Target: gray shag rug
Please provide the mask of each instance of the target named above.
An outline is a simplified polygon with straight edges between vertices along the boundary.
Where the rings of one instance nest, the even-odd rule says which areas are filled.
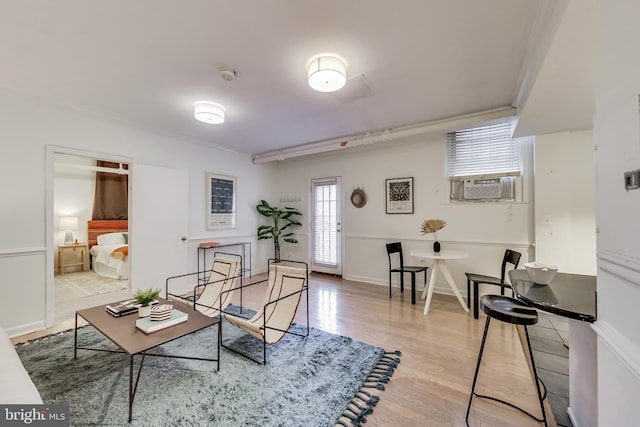
[[[351,426],[364,422],[378,400],[377,391],[382,390],[400,361],[398,352],[386,353],[383,349],[343,336],[335,335],[311,328],[309,336],[305,338],[289,334],[278,343],[267,347],[267,365],[260,365],[222,347],[220,371],[216,371],[216,363],[159,357],[146,357],[134,402],[132,426],[332,426],[336,425]],[[78,350],[78,359],[73,359],[73,330],[43,338],[15,347],[45,403],[66,403],[70,405],[71,425],[95,425],[106,426],[127,425],[129,367],[128,356],[124,354]],[[217,328],[213,327],[173,341],[149,352],[215,358]],[[263,343],[225,322],[223,326],[224,343],[232,348],[247,349],[261,356]],[[78,345],[116,349],[114,345],[90,325],[78,330]],[[305,334],[306,327],[294,324],[292,329]],[[139,363],[137,355],[134,374]]]

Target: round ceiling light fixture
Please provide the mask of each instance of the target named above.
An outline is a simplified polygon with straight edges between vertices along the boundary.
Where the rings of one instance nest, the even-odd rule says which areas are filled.
[[[199,101],[194,104],[194,118],[204,123],[211,124],[220,124],[224,123],[225,119],[225,108],[221,105],[213,102],[207,101]]]
[[[344,60],[336,55],[330,54],[322,54],[314,57],[310,60],[307,66],[308,72],[308,83],[314,90],[322,92],[333,92],[342,88],[346,83],[346,64]]]

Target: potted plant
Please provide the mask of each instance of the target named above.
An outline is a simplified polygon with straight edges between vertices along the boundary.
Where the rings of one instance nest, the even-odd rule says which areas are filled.
[[[264,200],[261,200],[259,204],[256,206],[257,212],[261,215],[272,219],[272,225],[259,225],[257,232],[258,240],[267,239],[274,239],[275,262],[280,262],[280,239],[289,243],[298,243],[298,241],[293,237],[294,233],[290,231],[285,233],[284,231],[291,227],[303,225],[294,217],[302,215],[297,209],[289,207],[280,208],[274,207]]]
[[[423,235],[428,234],[433,234],[434,237],[433,250],[434,253],[439,253],[441,248],[437,232],[442,229],[447,225],[446,221],[439,219],[430,219],[424,221],[421,226],[421,231]]]
[[[151,303],[159,296],[160,290],[156,289],[148,288],[150,289],[139,289],[134,293],[133,297],[139,306],[138,311],[139,317],[145,317],[151,315]]]

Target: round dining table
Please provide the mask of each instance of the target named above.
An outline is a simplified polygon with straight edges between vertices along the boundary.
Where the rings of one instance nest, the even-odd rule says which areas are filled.
[[[421,298],[426,299],[424,309],[424,315],[428,314],[435,283],[436,277],[441,273],[457,298],[465,311],[468,312],[469,310],[460,293],[446,265],[446,260],[453,260],[466,258],[470,255],[466,252],[451,250],[443,250],[437,253],[429,250],[418,250],[410,252],[411,256],[421,259],[430,259],[433,261],[432,268],[432,272],[427,287],[424,288]]]

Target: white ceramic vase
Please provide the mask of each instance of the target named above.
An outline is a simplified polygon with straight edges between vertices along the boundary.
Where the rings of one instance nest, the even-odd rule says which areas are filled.
[[[145,317],[150,316],[151,312],[151,305],[147,306],[142,306],[138,308],[138,313],[139,317]]]

